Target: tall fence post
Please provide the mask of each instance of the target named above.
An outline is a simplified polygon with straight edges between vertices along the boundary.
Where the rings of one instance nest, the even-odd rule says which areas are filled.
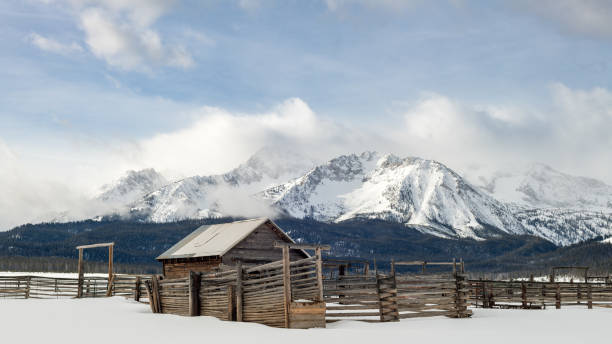
[[[200,274],[190,271],[189,274],[189,316],[196,316],[200,315],[199,297],[200,285]]]
[[[243,280],[243,271],[242,264],[239,260],[236,267],[236,275],[237,273],[236,282],[236,286],[235,290],[236,298],[236,321],[241,322],[243,321],[243,292],[242,288]]]
[[[108,280],[106,296],[109,297],[112,295],[112,288],[114,280],[113,267],[113,246],[115,245],[111,245],[109,246],[108,247]]]
[[[395,272],[395,266],[394,261],[391,261],[391,272],[390,276],[376,275],[377,285],[377,290],[379,306],[380,320],[382,322],[395,321],[399,321],[399,314],[397,300],[397,286]]]
[[[465,289],[465,276],[454,269],[456,271],[452,274],[455,278],[455,296],[454,309],[455,317],[460,318],[468,317],[467,308],[467,298],[466,300],[467,293]]]
[[[83,267],[83,249],[79,247],[78,252],[79,250],[78,271],[78,277],[77,298],[81,298],[83,294],[83,274],[84,276]]]
[[[282,246],[283,264],[283,276],[284,296],[284,300],[285,328],[289,328],[290,324],[289,321],[290,314],[291,296],[291,287],[290,264],[290,255],[288,246]]]
[[[159,281],[157,275],[153,275],[152,278],[152,294],[154,302],[155,310],[156,313],[162,313],[161,298],[160,299]]]
[[[318,289],[318,301],[322,302],[324,301],[323,290],[323,286],[322,265],[322,257],[321,248],[317,247],[315,251],[316,259],[316,273]]]
[[[561,298],[560,285],[558,282],[556,285],[555,301],[556,299],[555,305],[556,309],[560,309],[561,307]]]
[[[587,300],[588,309],[592,309],[593,306],[592,301],[592,286],[589,284],[587,284],[587,292],[588,302]]]

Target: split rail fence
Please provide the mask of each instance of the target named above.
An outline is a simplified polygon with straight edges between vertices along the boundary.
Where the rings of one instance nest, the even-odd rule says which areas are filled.
[[[457,272],[457,263],[437,263],[437,265],[453,265],[455,269],[454,273],[422,275],[412,274],[396,274],[394,265],[414,265],[413,262],[392,263],[391,273],[387,275],[381,274],[340,275],[324,280],[324,298],[327,303],[326,318],[330,322],[347,319],[375,322],[399,321],[399,319],[420,317],[443,316],[458,318],[470,317],[472,313],[468,308],[469,289],[465,275],[461,272]],[[423,265],[424,261],[417,264]]]
[[[69,298],[77,297],[79,289],[79,278],[62,278],[38,276],[25,275],[23,276],[0,276],[0,298],[20,298],[24,299],[33,298],[46,299]],[[144,286],[144,281],[152,279],[146,275],[121,275],[115,274],[111,280],[111,295],[119,295],[133,298],[138,301],[147,302]],[[82,297],[103,297],[108,296],[108,282],[108,277],[87,276],[82,279]]]
[[[612,283],[591,283],[551,282],[473,280],[472,280],[469,282],[470,294],[470,302],[474,307],[493,308],[509,308],[538,309],[553,306],[558,309],[563,305],[584,305],[590,309],[594,306],[605,307],[612,307]]]

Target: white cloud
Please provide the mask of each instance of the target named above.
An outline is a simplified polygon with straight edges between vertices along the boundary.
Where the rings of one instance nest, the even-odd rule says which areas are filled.
[[[95,204],[78,190],[71,186],[70,182],[65,180],[58,180],[46,174],[46,169],[42,166],[37,169],[29,169],[19,156],[14,152],[0,138],[0,190],[0,230],[9,229],[18,225],[30,222],[34,223],[53,219],[66,210],[70,210],[70,215],[67,219],[80,219],[95,216],[100,210],[104,211],[100,204]]]
[[[28,37],[28,41],[41,50],[55,53],[65,55],[69,55],[73,53],[79,53],[83,51],[83,49],[78,43],[74,42],[67,44],[59,42],[54,39],[42,36],[36,33],[31,33]]]
[[[521,0],[517,3],[511,2],[513,6],[519,6],[520,8],[557,23],[564,30],[573,33],[594,37],[612,38],[612,7],[612,3],[608,0],[550,0],[528,1]]]
[[[181,45],[168,46],[163,43],[159,34],[150,27],[164,11],[169,3],[159,1],[149,4],[138,1],[134,2],[119,2],[111,1],[103,3],[107,6],[84,6],[79,12],[80,24],[86,35],[86,41],[92,53],[96,56],[104,60],[111,66],[129,70],[141,69],[149,64],[156,65],[166,65],[187,68],[193,66],[194,62],[190,54]]]
[[[298,150],[309,149],[321,149],[327,153],[340,151],[340,147],[346,148],[346,140],[352,141],[354,137],[341,138],[341,128],[335,123],[318,117],[303,100],[295,98],[287,100],[266,113],[252,114],[231,113],[220,108],[206,107],[194,111],[193,116],[198,119],[189,127],[175,132],[160,134],[140,142],[137,155],[139,165],[153,167],[172,175],[187,175],[217,173],[225,172],[243,162],[253,153],[264,146],[276,146]]]
[[[66,0],[61,3],[67,3],[85,35],[84,40],[89,50],[95,56],[103,60],[112,67],[125,70],[150,71],[152,67],[165,66],[184,68],[192,67],[195,63],[192,56],[183,45],[177,42],[166,43],[158,31],[154,30],[154,25],[158,19],[169,11],[175,0]],[[42,49],[58,52],[67,50],[65,46],[43,37],[37,36],[34,43]],[[74,48],[79,45],[70,45]]]

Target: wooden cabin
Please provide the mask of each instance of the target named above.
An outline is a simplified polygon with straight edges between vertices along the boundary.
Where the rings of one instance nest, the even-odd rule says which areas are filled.
[[[275,242],[295,242],[277,225],[267,217],[221,224],[203,225],[173,246],[157,258],[163,265],[163,273],[165,278],[178,278],[188,276],[190,271],[199,272],[211,271],[223,265],[233,266],[239,261],[244,265],[257,265],[282,260],[282,250],[274,247]],[[310,257],[307,252],[302,250],[291,250],[291,261]]]

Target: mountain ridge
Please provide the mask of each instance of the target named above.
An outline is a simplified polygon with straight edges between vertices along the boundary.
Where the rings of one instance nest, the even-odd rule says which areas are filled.
[[[257,152],[244,163],[224,174],[189,177],[170,183],[153,169],[131,172],[114,184],[118,190],[107,187],[97,199],[122,204],[123,208],[102,215],[110,218],[114,216],[148,222],[166,222],[203,218],[218,218],[224,216],[252,217],[256,216],[306,218],[336,223],[357,219],[392,221],[416,228],[423,232],[446,238],[471,238],[483,240],[504,234],[519,235],[536,235],[560,245],[568,245],[598,236],[612,236],[611,214],[603,207],[588,208],[589,202],[583,202],[575,208],[569,207],[572,199],[580,199],[581,192],[574,191],[590,186],[600,191],[594,199],[601,206],[607,198],[609,185],[591,178],[569,176],[542,164],[537,164],[521,174],[514,171],[498,175],[492,184],[485,177],[474,183],[440,162],[416,157],[404,157],[368,151],[358,154],[341,155],[322,163],[288,151],[268,148]],[[531,200],[545,200],[555,197],[565,200],[562,207],[554,207],[544,201],[531,206],[529,202],[498,201],[496,193],[502,186],[525,198],[525,189],[533,190]],[[562,185],[556,192],[554,185]]]

